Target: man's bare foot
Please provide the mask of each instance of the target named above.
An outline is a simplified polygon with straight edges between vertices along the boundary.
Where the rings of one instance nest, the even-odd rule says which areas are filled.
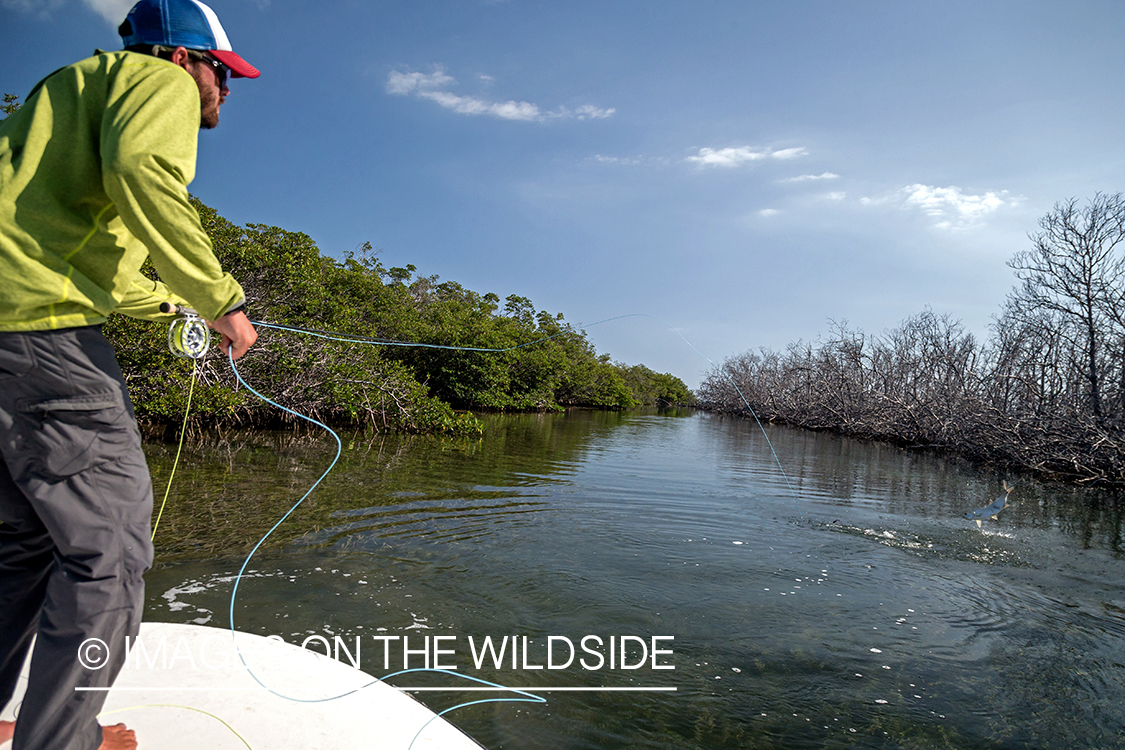
[[[135,732],[126,728],[126,724],[120,723],[109,727],[102,727],[103,733],[103,741],[98,750],[136,750],[138,744],[135,738]],[[0,721],[0,744],[11,740],[14,734],[15,722]]]
[[[126,725],[121,723],[111,726],[103,726],[103,741],[97,750],[136,750],[138,744],[136,740],[134,731],[127,729]]]

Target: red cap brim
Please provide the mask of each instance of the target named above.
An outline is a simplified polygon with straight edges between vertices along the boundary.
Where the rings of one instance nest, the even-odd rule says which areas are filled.
[[[233,77],[256,78],[260,75],[260,71],[248,63],[237,54],[231,51],[217,50],[209,50],[210,54],[229,68]]]

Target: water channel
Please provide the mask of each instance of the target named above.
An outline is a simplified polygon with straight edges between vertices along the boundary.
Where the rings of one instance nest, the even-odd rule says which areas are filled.
[[[311,634],[362,646],[362,667],[376,677],[402,668],[404,636],[413,651],[443,635],[439,664],[510,687],[543,688],[547,704],[489,703],[459,709],[446,716],[489,750],[616,748],[1125,748],[1125,503],[1113,495],[1019,479],[1010,506],[981,529],[960,515],[999,496],[1004,476],[888,447],[771,426],[768,432],[787,476],[783,475],[755,423],[685,410],[488,416],[482,439],[345,435],[341,464],[255,555],[238,590],[234,616],[238,629],[299,643]],[[336,450],[331,438],[317,432],[242,432],[190,437],[157,536],[157,564],[147,577],[147,620],[229,626],[230,589],[248,551],[321,474]],[[159,501],[176,446],[147,444]],[[417,697],[437,710],[482,696],[428,691]],[[469,683],[435,673],[396,683],[453,687]],[[481,648],[485,636],[509,648],[497,665]]]

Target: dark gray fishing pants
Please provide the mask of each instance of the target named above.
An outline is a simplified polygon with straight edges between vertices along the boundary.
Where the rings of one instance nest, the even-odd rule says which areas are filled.
[[[0,332],[0,570],[0,707],[10,700],[33,635],[37,635],[27,690],[18,714],[13,750],[95,750],[103,739],[96,718],[107,695],[102,691],[75,691],[76,687],[110,687],[125,660],[125,637],[137,637],[143,605],[143,574],[153,561],[150,534],[152,495],[151,483],[127,390],[111,346],[96,326],[52,331],[18,333]]]

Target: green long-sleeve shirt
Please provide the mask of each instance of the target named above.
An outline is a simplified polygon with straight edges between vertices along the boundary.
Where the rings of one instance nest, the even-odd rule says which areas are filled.
[[[0,123],[0,331],[57,329],[102,323],[111,311],[152,320],[161,319],[159,304],[166,301],[195,308],[205,319],[214,320],[245,299],[240,285],[221,269],[195,209],[190,205],[187,188],[194,176],[200,115],[199,87],[185,70],[165,60],[132,52],[101,53],[51,74],[34,88],[21,109]],[[139,270],[148,255],[164,284],[144,277]]]

